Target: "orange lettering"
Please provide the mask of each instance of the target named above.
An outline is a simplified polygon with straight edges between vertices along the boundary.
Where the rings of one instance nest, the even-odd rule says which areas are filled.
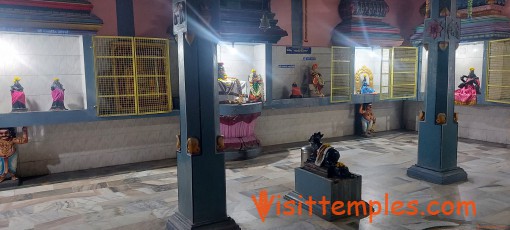
[[[263,223],[265,220],[265,218],[270,210],[270,209],[275,197],[272,194],[270,200],[268,200],[268,193],[266,190],[262,190],[259,195],[259,200],[258,202],[255,195],[252,195],[252,199],[256,207],[260,217]]]
[[[321,200],[317,203],[320,205],[322,205],[322,214],[325,215],[327,214],[327,205],[330,204],[330,201],[326,200],[326,197],[324,196],[322,196],[322,200]]]
[[[404,211],[398,211],[398,209],[402,208],[404,205],[405,204],[401,201],[396,201],[392,203],[391,208],[391,213],[394,215],[400,216],[404,214],[406,212]]]
[[[432,204],[433,205],[439,205],[439,202],[435,200],[431,201],[430,201],[427,207],[427,212],[431,215],[437,215],[441,212],[438,211],[434,211],[436,212],[431,211]]]
[[[473,216],[476,216],[476,203],[473,201],[466,201],[460,202],[461,201],[457,202],[457,214],[460,215],[461,215],[462,206],[463,207],[465,207],[465,214],[463,215],[468,216],[469,214],[469,206],[472,206],[473,212]]]
[[[344,206],[344,202],[342,201],[335,201],[334,203],[333,201],[332,208],[332,214],[339,216],[343,215],[345,214],[345,210],[343,210],[339,212],[336,210],[343,208]]]
[[[353,206],[356,206],[356,216],[359,217],[359,206],[361,205],[363,209],[363,216],[367,216],[366,203],[362,201],[348,201],[348,210],[347,212],[350,217],[351,213],[351,210]]]
[[[407,203],[407,207],[411,210],[412,210],[414,211],[409,211],[408,210],[407,215],[411,216],[416,215],[418,214],[418,210],[417,206],[419,202],[416,200],[412,200]]]
[[[453,202],[451,201],[446,201],[442,203],[441,209],[442,213],[448,216],[452,214],[454,211],[454,207],[455,207]],[[450,210],[448,211],[446,210],[446,206],[450,206]]]
[[[374,201],[370,200],[369,203],[369,223],[372,223],[373,219],[373,216],[379,215],[381,211],[381,205],[379,201]],[[375,209],[375,205],[377,205],[377,209]],[[375,210],[375,213],[374,211]]]
[[[295,202],[294,200],[291,200],[284,202],[284,204],[283,204],[285,209],[286,209],[288,210],[284,210],[283,213],[286,216],[290,216],[295,214],[294,205],[295,207]]]

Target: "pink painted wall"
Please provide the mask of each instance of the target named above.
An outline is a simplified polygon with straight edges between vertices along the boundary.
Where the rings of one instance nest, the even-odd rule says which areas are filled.
[[[338,14],[337,9],[340,0],[308,0],[307,14],[308,24],[308,42],[303,42],[303,46],[316,46],[325,47],[330,46],[331,31],[341,20]],[[385,0],[390,8],[389,14],[382,20],[394,26],[400,28],[403,38],[409,38],[414,32],[414,28],[424,22],[419,12],[419,8],[425,0],[415,1],[391,0]],[[271,3],[272,10],[276,15],[275,17],[279,20],[278,25],[289,33],[289,36],[282,38],[276,45],[292,45],[292,39],[291,16],[290,12],[291,6],[291,0],[278,0]]]
[[[341,20],[338,14],[337,9],[340,0],[308,0],[307,7],[307,25],[308,42],[303,41],[303,46],[330,46],[331,32],[333,29]],[[303,28],[303,32],[305,31]]]
[[[135,31],[136,36],[143,37],[147,37],[168,38],[167,31],[172,22],[172,0],[150,0],[150,4],[148,0],[133,0],[134,15]]]
[[[291,11],[291,0],[272,0],[271,3],[271,9],[274,14],[275,12],[275,17],[278,21],[277,25],[288,33],[288,36],[281,38],[279,42],[276,44],[284,46],[293,44],[292,43],[292,31],[291,14],[290,9]]]
[[[91,13],[97,16],[103,20],[103,24],[102,28],[98,31],[98,35],[109,36],[113,36],[117,35],[117,27],[116,4],[116,0],[89,0],[93,5],[94,7]]]

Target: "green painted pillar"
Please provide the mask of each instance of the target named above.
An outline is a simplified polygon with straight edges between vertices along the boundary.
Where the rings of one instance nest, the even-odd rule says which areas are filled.
[[[428,63],[425,104],[425,119],[419,123],[418,163],[407,170],[408,176],[438,184],[449,184],[467,180],[467,173],[457,165],[458,125],[454,113],[455,65],[455,53],[460,37],[460,20],[456,18],[456,0],[430,0],[430,8],[431,16],[425,20],[424,46],[428,48]]]
[[[178,211],[167,221],[167,229],[239,229],[238,225],[227,215],[226,200],[226,183],[224,155],[216,153],[216,139],[219,134],[219,123],[217,90],[217,71],[216,48],[218,41],[218,37],[215,31],[219,23],[219,0],[173,0],[174,33],[178,36],[178,45],[180,112],[181,149],[177,156],[178,170]],[[189,137],[197,140],[199,150],[194,148],[193,153],[188,152],[187,143]]]

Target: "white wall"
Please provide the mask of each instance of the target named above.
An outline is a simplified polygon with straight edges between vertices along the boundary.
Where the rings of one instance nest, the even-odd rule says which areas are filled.
[[[246,86],[244,90],[245,94],[249,94],[249,88],[248,79],[252,69],[254,69],[261,75],[264,82],[266,82],[265,59],[265,44],[250,44],[226,43],[220,43],[217,48],[217,56],[218,62],[223,62],[224,64],[225,70],[228,77],[233,77],[246,82]]]
[[[273,46],[273,52],[272,56],[273,60],[273,99],[288,99],[291,93],[292,83],[296,81],[299,87],[306,78],[314,62],[318,64],[318,70],[322,75],[325,82],[325,86],[322,90],[326,97],[330,95],[331,83],[331,48],[323,47],[311,47],[311,54],[286,54],[286,46]],[[280,68],[279,65],[295,65],[295,68]],[[313,57],[317,60],[304,60],[305,57]]]
[[[75,110],[84,109],[86,105],[84,67],[83,48],[83,44],[81,36],[68,35],[58,35],[19,33],[0,32],[0,98],[3,98],[0,104],[0,113],[10,113],[12,108],[10,98],[10,87],[13,83],[14,76],[19,76],[22,78],[21,83],[24,88],[29,111],[48,111],[52,104],[52,100],[50,87],[54,78],[59,78],[65,89],[65,106],[69,109]]]
[[[380,92],[381,80],[381,76],[382,50],[381,48],[363,47],[355,47],[355,65],[354,74],[364,66],[368,67],[373,73],[374,90],[378,93]],[[352,91],[353,93],[357,91],[357,89],[355,89],[356,85],[354,84]],[[364,81],[361,77],[360,82]],[[368,76],[366,81],[369,81]]]
[[[94,122],[35,126],[29,127],[29,143],[18,146],[19,154],[18,173],[22,176],[31,176],[79,170],[132,163],[172,158],[176,158],[176,139],[179,129],[179,117],[164,117],[160,118],[147,118]]]
[[[307,141],[312,134],[319,131],[324,134],[326,138],[354,135],[354,128],[355,110],[353,104],[342,103],[333,105],[312,107],[281,109],[267,109],[262,111],[262,116],[258,118],[256,126],[256,136],[260,139],[262,146],[267,146],[287,143]],[[374,113],[377,118],[376,131],[383,131],[401,129],[402,110],[402,101],[395,101],[393,102],[378,102],[373,105]]]
[[[455,106],[455,110],[458,114],[459,133],[459,137],[483,141],[493,142],[497,143],[510,144],[510,107],[481,105],[474,106]],[[405,128],[411,130],[419,130],[418,114],[423,108],[423,103],[414,101],[404,101],[404,120]]]

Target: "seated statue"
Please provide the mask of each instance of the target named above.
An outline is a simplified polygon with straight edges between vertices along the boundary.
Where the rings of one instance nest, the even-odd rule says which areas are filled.
[[[302,95],[300,87],[299,88],[297,84],[295,81],[292,85],[292,88],[290,98],[303,98],[303,95]]]
[[[460,105],[473,105],[477,103],[477,94],[481,94],[480,89],[480,83],[479,79],[474,72],[475,68],[470,68],[470,72],[468,76],[464,75],[460,78],[462,82],[458,87],[459,89],[455,90],[455,104]]]
[[[373,88],[369,87],[369,85],[367,81],[366,76],[364,76],[362,83],[362,85],[360,89],[360,93],[363,94],[374,94],[375,92],[375,90]]]
[[[323,89],[325,84],[323,79],[321,73],[318,72],[318,64],[313,64],[312,67],[310,74],[311,83],[310,86],[312,92],[311,93],[312,96],[319,97],[324,97],[322,90]]]
[[[362,137],[371,137],[372,135],[375,131],[375,126],[376,118],[372,111],[372,105],[371,103],[361,104],[359,111],[362,117],[361,118]]]
[[[219,98],[219,104],[239,104],[244,103],[244,98],[245,94],[243,94],[243,89],[246,85],[246,82],[239,81],[239,79],[227,76],[224,66],[224,63],[218,63],[218,88],[220,97]]]
[[[11,95],[12,101],[12,112],[26,112],[27,110],[26,103],[26,99],[23,86],[20,84],[21,78],[19,77],[15,77],[14,79],[14,83],[10,88]]]
[[[250,91],[249,94],[249,102],[262,102],[263,100],[264,90],[263,81],[261,75],[257,73],[255,69],[252,69],[251,73],[249,76]]]
[[[324,135],[319,132],[312,135],[309,140],[310,146],[312,153],[304,164],[304,168],[310,171],[318,173],[328,177],[329,178],[350,178],[353,176],[349,171],[348,167],[346,167],[342,162],[338,162],[340,155],[338,151],[333,147],[329,144],[324,144],[320,141]]]

